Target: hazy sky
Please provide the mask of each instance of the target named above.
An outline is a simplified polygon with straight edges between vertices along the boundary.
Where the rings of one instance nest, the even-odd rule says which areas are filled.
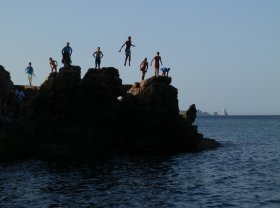
[[[79,1],[69,0],[0,0],[0,25],[1,29],[0,42],[0,62],[11,74],[11,78],[14,83],[27,85],[28,81],[24,70],[31,61],[37,77],[34,81],[34,85],[41,85],[51,72],[48,60],[52,56],[59,64],[58,68],[62,67],[61,58],[61,51],[68,40],[73,49],[72,60],[74,65],[79,65],[82,70],[82,78],[88,69],[94,67],[93,53],[99,45],[104,55],[101,63],[101,67],[113,66],[119,70],[121,78],[124,84],[133,83],[139,81],[141,76],[139,69],[140,62],[147,56],[149,63],[159,50],[164,65],[171,68],[172,85],[178,89],[179,108],[185,111],[193,102],[198,109],[211,113],[218,112],[225,108],[230,115],[257,114],[280,115],[280,0],[143,0],[139,1],[123,0],[83,0]],[[132,49],[132,67],[123,67],[125,55],[123,49],[121,53],[117,52],[128,36],[132,36],[132,42],[136,47]],[[153,76],[154,70],[150,65],[146,78]]]

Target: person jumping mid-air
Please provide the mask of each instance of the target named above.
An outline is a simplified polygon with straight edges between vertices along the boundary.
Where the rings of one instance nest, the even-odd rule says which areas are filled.
[[[49,60],[49,62],[51,69],[52,74],[53,72],[57,72],[57,61],[53,59],[50,57]]]
[[[29,83],[30,87],[32,84],[32,80],[33,76],[35,76],[33,67],[30,65],[32,65],[30,61],[29,63],[29,66],[26,67],[25,72],[27,75],[27,76]]]
[[[125,61],[124,66],[126,66],[127,58],[128,60],[129,65],[130,67],[131,57],[131,51],[130,47],[132,46],[134,47],[136,46],[132,44],[131,40],[131,36],[128,36],[128,40],[122,45],[120,50],[119,51],[120,53],[124,45],[126,45],[125,52],[126,58],[125,56]]]
[[[142,71],[141,81],[142,80],[144,80],[145,76],[146,73],[148,69],[148,64],[149,66],[147,59],[148,58],[143,58],[145,59],[141,62],[140,67],[140,71]]]
[[[153,66],[152,65],[153,60],[154,62],[155,75],[156,77],[159,76],[159,72],[160,64],[163,65],[162,62],[160,54],[160,52],[157,52],[157,55],[151,60],[151,64],[149,65]]]
[[[100,69],[101,59],[104,55],[103,54],[101,50],[100,52],[100,47],[98,47],[96,51],[93,53],[93,57],[95,57],[95,69],[98,69],[96,68]]]

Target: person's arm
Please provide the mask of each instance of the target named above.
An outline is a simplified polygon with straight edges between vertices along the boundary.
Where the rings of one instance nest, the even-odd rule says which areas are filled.
[[[93,54],[93,57],[96,58],[96,50]]]
[[[120,53],[123,47],[126,43],[126,41],[121,47],[119,51]]]
[[[34,68],[32,71],[32,77],[33,77],[37,78],[34,72]]]
[[[34,73],[33,67],[30,67],[30,69],[29,73],[32,78]]]
[[[151,61],[150,65],[152,66],[152,63],[155,58],[155,56]]]
[[[101,55],[100,58],[103,58],[104,55],[101,51],[100,54]]]
[[[140,65],[140,71],[144,62],[143,60]]]
[[[163,66],[162,61],[160,56],[160,60],[161,66],[162,64]]]

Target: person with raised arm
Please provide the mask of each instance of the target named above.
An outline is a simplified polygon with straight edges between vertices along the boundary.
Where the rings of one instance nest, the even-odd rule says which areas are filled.
[[[131,36],[128,36],[128,40],[126,41],[125,42],[121,47],[119,51],[120,53],[122,49],[126,44],[125,53],[125,61],[124,66],[126,66],[127,60],[128,59],[129,66],[130,66],[131,60],[131,46],[135,47],[135,45],[133,45],[131,40]]]

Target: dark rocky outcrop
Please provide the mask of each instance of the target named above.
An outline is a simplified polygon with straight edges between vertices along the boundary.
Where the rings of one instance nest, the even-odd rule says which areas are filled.
[[[48,80],[41,85],[39,96],[34,100],[33,104],[34,112],[32,118],[35,122],[36,134],[38,138],[38,150],[40,154],[70,155],[93,154],[103,154],[110,153],[113,148],[113,142],[114,130],[119,103],[117,98],[121,93],[121,82],[118,71],[114,68],[98,69],[89,69],[83,78],[84,79],[80,79],[80,68],[73,66],[68,69],[62,68],[59,73],[50,74]]]
[[[190,150],[195,148],[195,144],[202,138],[201,135],[196,132],[191,130],[185,131],[185,124],[179,115],[177,95],[177,89],[171,85],[171,77],[152,77],[152,78],[136,83],[128,90],[128,94],[122,99],[118,115],[117,129],[121,129],[123,130],[118,132],[118,137],[117,141],[120,147],[132,151],[141,150],[152,151],[173,151]]]
[[[196,114],[195,105],[192,105],[185,115],[181,115],[178,108],[177,89],[171,85],[171,77],[153,77],[131,85],[123,85],[118,70],[112,67],[97,69],[89,69],[82,79],[80,66],[73,66],[66,68],[61,68],[58,73],[51,73],[46,81],[38,88],[33,90],[32,96],[25,100],[23,111],[20,118],[0,118],[0,141],[2,145],[0,151],[0,158],[30,156],[44,158],[58,158],[87,157],[94,158],[101,155],[111,155],[117,153],[140,153],[144,152],[155,153],[163,153],[189,151],[197,151],[220,146],[215,140],[206,139],[197,130],[197,126],[193,125]],[[6,86],[10,91],[13,85],[8,81],[10,76],[6,75]],[[7,97],[1,94],[0,98]]]
[[[16,100],[14,83],[11,81],[10,72],[6,71],[4,67],[0,65],[0,162],[7,159],[18,158],[18,156],[22,157],[27,155],[30,149],[32,149],[30,139],[30,125],[28,125],[28,121],[24,121],[23,122],[24,118],[18,120],[18,111],[19,106]]]
[[[10,73],[7,71],[5,69],[1,64],[0,67],[0,116],[11,117],[13,116],[15,101],[15,97],[14,92],[13,83],[11,80]]]

